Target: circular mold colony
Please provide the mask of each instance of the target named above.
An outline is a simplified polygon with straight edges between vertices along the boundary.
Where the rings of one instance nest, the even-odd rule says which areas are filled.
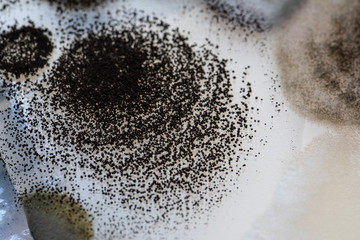
[[[49,71],[36,81],[26,80],[8,92],[13,107],[3,113],[4,128],[0,131],[3,144],[0,148],[8,168],[16,176],[14,183],[18,192],[25,198],[33,194],[45,192],[50,195],[67,194],[88,212],[93,223],[95,239],[140,239],[151,236],[160,236],[166,232],[175,230],[179,224],[206,214],[231,191],[231,183],[240,173],[246,159],[240,152],[250,152],[241,143],[251,138],[246,131],[248,127],[247,116],[249,109],[244,101],[241,106],[232,103],[231,79],[235,78],[227,68],[227,60],[219,59],[211,50],[214,46],[208,42],[201,46],[191,45],[184,35],[158,19],[125,10],[118,10],[87,25],[87,14],[62,19],[58,23],[61,30],[57,33],[66,44],[62,47],[62,54]],[[246,90],[242,93],[244,100],[251,96],[251,83],[244,83]]]
[[[8,31],[3,31],[0,36],[0,69],[2,75],[7,79],[11,77],[20,78],[21,74],[27,77],[36,73],[38,69],[43,68],[47,63],[53,48],[53,46],[50,39],[51,33],[45,29],[37,28],[32,25],[17,28],[15,25]]]
[[[337,1],[309,2],[305,6],[283,31],[287,33],[281,35],[277,42],[277,55],[283,89],[285,94],[296,111],[314,120],[335,124],[359,124],[360,114],[360,87],[359,83],[360,75],[360,5],[359,1]],[[321,14],[326,10],[327,14]]]

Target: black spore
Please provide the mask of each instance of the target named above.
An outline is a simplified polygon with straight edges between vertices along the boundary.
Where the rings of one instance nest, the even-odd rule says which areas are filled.
[[[124,30],[101,34],[89,33],[86,39],[77,40],[61,57],[57,65],[50,74],[49,79],[53,84],[53,88],[49,89],[55,93],[51,100],[56,109],[65,108],[68,115],[77,117],[80,121],[92,124],[91,131],[78,131],[74,134],[77,143],[98,145],[110,144],[139,139],[169,130],[174,126],[190,111],[194,102],[199,98],[198,94],[199,84],[195,81],[203,76],[200,65],[196,62],[191,49],[181,41],[180,36],[173,36],[174,46],[169,47],[165,45],[166,39],[163,39],[164,43],[158,44],[156,38],[146,37],[135,30]]]
[[[49,31],[31,26],[24,26],[18,29],[14,26],[9,32],[3,32],[0,36],[0,65],[1,73],[7,78],[14,75],[17,79],[22,75],[27,76],[35,74],[38,69],[44,67],[47,63],[53,49],[53,45],[48,37],[52,35]]]
[[[55,4],[59,7],[63,7],[65,8],[61,10],[68,9],[84,9],[92,7],[96,7],[102,4],[107,1],[102,0],[45,0],[49,2],[51,3],[49,4]],[[111,1],[113,0],[109,0]]]
[[[237,1],[219,0],[203,0],[208,4],[208,10],[214,13],[214,18],[220,18],[226,21],[234,27],[232,28],[240,27],[251,32],[257,32],[261,33],[270,30],[274,27],[279,25],[289,19],[291,15],[301,7],[306,0],[290,0],[268,1],[263,1],[261,0],[252,2],[241,1]]]
[[[242,5],[244,3],[239,3],[235,5],[227,2],[226,0],[205,0],[208,5],[210,10],[214,13],[216,17],[226,20],[230,23],[234,24],[235,28],[237,26],[243,28],[250,30],[250,31],[263,32],[272,26],[267,22],[263,13],[255,11],[256,10],[248,9]]]
[[[154,227],[176,228],[177,222],[199,217],[198,213],[207,213],[231,191],[231,181],[238,177],[246,159],[241,153],[249,154],[250,150],[243,146],[241,142],[251,139],[246,130],[252,128],[247,119],[249,108],[244,101],[241,106],[234,104],[231,86],[232,74],[227,68],[228,60],[220,59],[211,50],[213,46],[209,41],[200,46],[189,44],[189,40],[176,29],[171,29],[169,25],[155,18],[131,14],[131,20],[115,21],[111,18],[106,22],[95,21],[86,29],[74,19],[61,26],[63,40],[73,40],[62,48],[63,53],[49,72],[35,82],[25,81],[23,90],[19,84],[7,94],[17,94],[17,98],[10,98],[14,106],[4,120],[5,129],[0,136],[4,144],[0,148],[8,162],[18,161],[8,166],[12,172],[22,174],[28,179],[27,186],[18,185],[18,190],[26,195],[39,190],[47,192],[57,189],[60,193],[65,192],[83,204],[99,224],[94,225],[95,234],[103,239],[131,239],[141,234],[154,231]],[[251,85],[247,84],[242,94],[245,100],[251,95]],[[61,174],[61,182],[55,183],[57,173]],[[64,29],[70,29],[74,34],[70,36]],[[45,178],[54,184],[49,185]]]

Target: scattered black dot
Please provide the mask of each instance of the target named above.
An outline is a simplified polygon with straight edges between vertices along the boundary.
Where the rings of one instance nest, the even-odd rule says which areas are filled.
[[[93,6],[96,6],[105,1],[101,0],[47,0],[51,3],[55,4],[62,5],[67,8],[81,8],[85,7],[85,8]]]
[[[255,11],[250,9],[244,8],[243,3],[232,4],[225,0],[205,0],[209,7],[209,10],[213,12],[217,18],[220,18],[226,20],[230,23],[232,23],[239,27],[248,29],[252,31],[262,32],[271,27],[267,23],[262,13],[258,13]]]
[[[18,0],[1,0],[0,3],[0,12],[8,8],[12,5],[16,4],[20,1]]]
[[[269,30],[287,20],[304,2],[304,0],[284,0],[271,2],[267,1],[256,1],[253,3],[245,1],[214,0],[202,0],[207,3],[209,11],[213,12],[215,18],[224,20],[235,28],[239,27],[250,31],[250,33],[257,32],[261,33]],[[260,7],[259,5],[265,5]]]
[[[219,58],[212,50],[216,47],[208,41],[201,45],[191,44],[184,34],[157,18],[124,10],[116,12],[117,16],[130,16],[122,21],[114,20],[110,12],[85,27],[82,22],[85,17],[79,13],[76,17],[59,19],[56,33],[62,43],[71,42],[60,47],[62,53],[49,70],[36,80],[27,80],[11,87],[6,93],[13,106],[2,114],[5,127],[0,132],[0,139],[4,143],[0,148],[11,172],[19,174],[17,189],[24,197],[36,192],[66,193],[92,215],[95,235],[104,239],[130,239],[152,230],[156,226],[163,226],[168,230],[177,225],[177,221],[184,222],[212,209],[232,190],[228,184],[237,184],[235,180],[240,174],[247,156],[253,152],[241,143],[252,138],[252,119],[248,119],[249,108],[245,100],[250,98],[252,94],[251,84],[244,82],[244,87],[239,94],[244,100],[240,105],[233,103],[232,84],[233,79],[232,71],[228,69],[228,60]],[[26,179],[26,185],[21,183]]]

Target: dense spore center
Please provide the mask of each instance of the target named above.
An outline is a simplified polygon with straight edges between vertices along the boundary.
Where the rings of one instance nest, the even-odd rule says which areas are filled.
[[[71,70],[71,74],[66,74],[65,77],[59,79],[58,85],[66,96],[75,104],[80,104],[86,107],[89,107],[110,105],[119,107],[125,109],[130,105],[136,104],[139,99],[139,94],[142,89],[139,89],[139,83],[144,77],[144,70],[142,66],[147,58],[146,53],[139,52],[121,39],[113,38],[110,36],[97,37],[93,36],[82,41],[76,42],[69,52],[62,57],[61,62],[55,70],[54,77],[60,77],[55,74]]]

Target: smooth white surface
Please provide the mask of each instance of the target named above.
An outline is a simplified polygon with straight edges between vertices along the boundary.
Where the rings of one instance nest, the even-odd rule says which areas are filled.
[[[292,239],[297,240],[307,239],[312,240],[320,240],[324,239],[333,240],[339,239],[348,240],[355,240],[360,238],[360,192],[358,186],[360,178],[360,147],[359,129],[347,128],[333,132],[325,133],[311,142],[291,163],[287,168],[277,189],[271,205],[267,211],[255,223],[245,239],[278,240]]]

